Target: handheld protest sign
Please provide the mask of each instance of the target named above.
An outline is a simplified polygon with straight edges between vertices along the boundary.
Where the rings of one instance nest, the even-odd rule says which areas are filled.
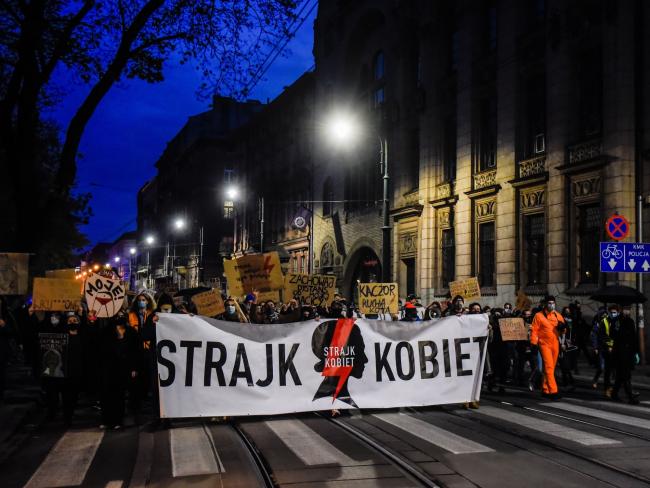
[[[62,378],[66,377],[67,361],[67,354],[69,334],[65,333],[39,333],[39,344],[41,355],[41,377]]]
[[[74,279],[42,278],[34,278],[33,295],[33,311],[75,311],[80,305],[81,298],[79,281]]]
[[[399,292],[397,283],[359,283],[359,308],[362,313],[367,314],[384,314],[386,313],[397,314],[399,310]]]
[[[75,279],[76,275],[74,268],[65,269],[49,270],[45,271],[45,278],[71,279]]]
[[[503,342],[504,341],[528,341],[528,332],[525,324],[523,318],[505,318],[503,319],[499,319],[499,326]]]
[[[480,298],[481,296],[480,288],[477,277],[472,277],[462,280],[454,281],[449,283],[449,288],[450,294],[452,298],[459,295],[466,300],[474,298]]]
[[[240,296],[246,293],[250,293],[254,290],[281,290],[284,285],[284,279],[281,268],[279,256],[277,252],[271,252],[269,253],[248,255],[229,260],[224,260],[224,270],[228,283],[228,290],[230,295],[236,296]]]
[[[208,291],[191,296],[192,301],[196,306],[198,314],[203,316],[212,317],[224,313],[225,311],[223,300],[220,293],[213,289]]]
[[[24,253],[0,253],[0,295],[13,295],[26,294],[28,287],[28,267],[29,255]]]
[[[88,276],[84,284],[84,292],[89,312],[94,312],[97,318],[110,318],[117,314],[122,307],[125,297],[126,292],[124,287],[120,281],[95,274]]]
[[[333,302],[336,288],[336,277],[333,275],[316,275],[293,273],[289,273],[285,276],[284,291],[284,298],[286,302],[293,298],[301,303],[308,303],[314,306],[327,306]]]

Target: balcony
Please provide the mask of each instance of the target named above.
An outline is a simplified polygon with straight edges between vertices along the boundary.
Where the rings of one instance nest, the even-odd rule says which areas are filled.
[[[496,185],[496,168],[491,170],[485,171],[473,175],[473,190],[478,190],[494,186]]]
[[[541,175],[545,173],[546,169],[546,156],[542,155],[537,157],[525,160],[519,161],[518,165],[519,177],[522,178],[526,178]]]

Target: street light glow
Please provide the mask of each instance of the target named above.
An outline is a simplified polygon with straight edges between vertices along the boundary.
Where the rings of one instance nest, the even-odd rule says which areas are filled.
[[[131,247],[129,250],[129,252],[131,255],[135,255],[136,253],[136,249],[135,247]]]
[[[120,257],[118,256],[117,255],[114,259],[115,263],[119,263],[120,261]]]
[[[351,144],[358,136],[360,132],[360,127],[358,122],[352,114],[342,111],[332,113],[326,122],[326,131],[331,142],[336,144],[339,146],[345,146]]]
[[[151,245],[155,242],[155,238],[151,235],[150,235],[145,238],[145,242],[149,245]]]
[[[180,230],[184,228],[186,224],[184,219],[180,218],[178,218],[174,221],[174,225],[175,229]]]
[[[229,200],[236,200],[239,195],[239,189],[235,186],[231,186],[226,189],[226,195]]]

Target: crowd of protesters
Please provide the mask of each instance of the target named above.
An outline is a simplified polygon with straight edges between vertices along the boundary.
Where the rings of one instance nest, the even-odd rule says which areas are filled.
[[[143,409],[153,416],[148,425],[153,429],[167,425],[160,419],[157,381],[156,324],[160,313],[196,314],[197,310],[189,297],[160,294],[155,297],[143,292],[128,298],[122,310],[112,318],[97,318],[82,304],[75,312],[34,312],[27,302],[10,308],[4,298],[0,296],[0,402],[4,391],[6,366],[18,344],[25,363],[31,367],[34,377],[40,379],[49,419],[54,419],[62,409],[65,424],[71,424],[80,394],[89,405],[99,410],[100,428],[121,429],[128,405],[136,424],[141,424]],[[491,392],[504,393],[506,386],[527,388],[551,399],[560,398],[555,378],[557,365],[563,388],[572,391],[576,386],[573,375],[578,372],[578,355],[582,352],[596,370],[591,386],[597,390],[599,378],[603,376],[604,396],[617,401],[622,388],[629,403],[638,403],[637,394],[631,390],[631,372],[639,360],[636,326],[628,307],[612,306],[600,309],[590,322],[584,319],[579,302],[574,302],[558,311],[554,296],[547,296],[535,307],[516,308],[509,303],[493,308],[474,302],[468,304],[459,296],[423,307],[417,295],[410,295],[400,306],[400,314],[365,317],[369,319],[396,320],[414,322],[453,315],[488,314],[489,330],[484,386]],[[353,302],[337,294],[328,306],[314,306],[292,299],[280,304],[272,300],[260,301],[258,293],[250,293],[241,300],[224,296],[224,314],[214,317],[226,321],[254,324],[290,323],[323,318],[363,317]],[[65,377],[50,374],[54,363],[39,350],[39,333],[62,333],[68,335]],[[528,340],[503,341],[498,320],[521,316],[528,332]],[[478,409],[475,402],[464,406]]]

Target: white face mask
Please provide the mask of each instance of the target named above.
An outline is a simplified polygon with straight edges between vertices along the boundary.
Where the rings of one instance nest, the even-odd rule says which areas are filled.
[[[547,306],[547,310],[550,311],[554,311],[556,307],[555,303],[548,303]]]
[[[167,305],[165,305],[161,307],[161,313],[171,313],[172,309],[172,307]]]
[[[611,316],[614,320],[615,319],[619,316],[619,313],[614,311],[611,312]]]
[[[226,307],[226,312],[229,314],[234,314],[236,310],[235,306],[229,305],[227,306]]]
[[[50,320],[52,325],[56,326],[57,325],[60,323],[60,319],[56,316],[51,316]]]

